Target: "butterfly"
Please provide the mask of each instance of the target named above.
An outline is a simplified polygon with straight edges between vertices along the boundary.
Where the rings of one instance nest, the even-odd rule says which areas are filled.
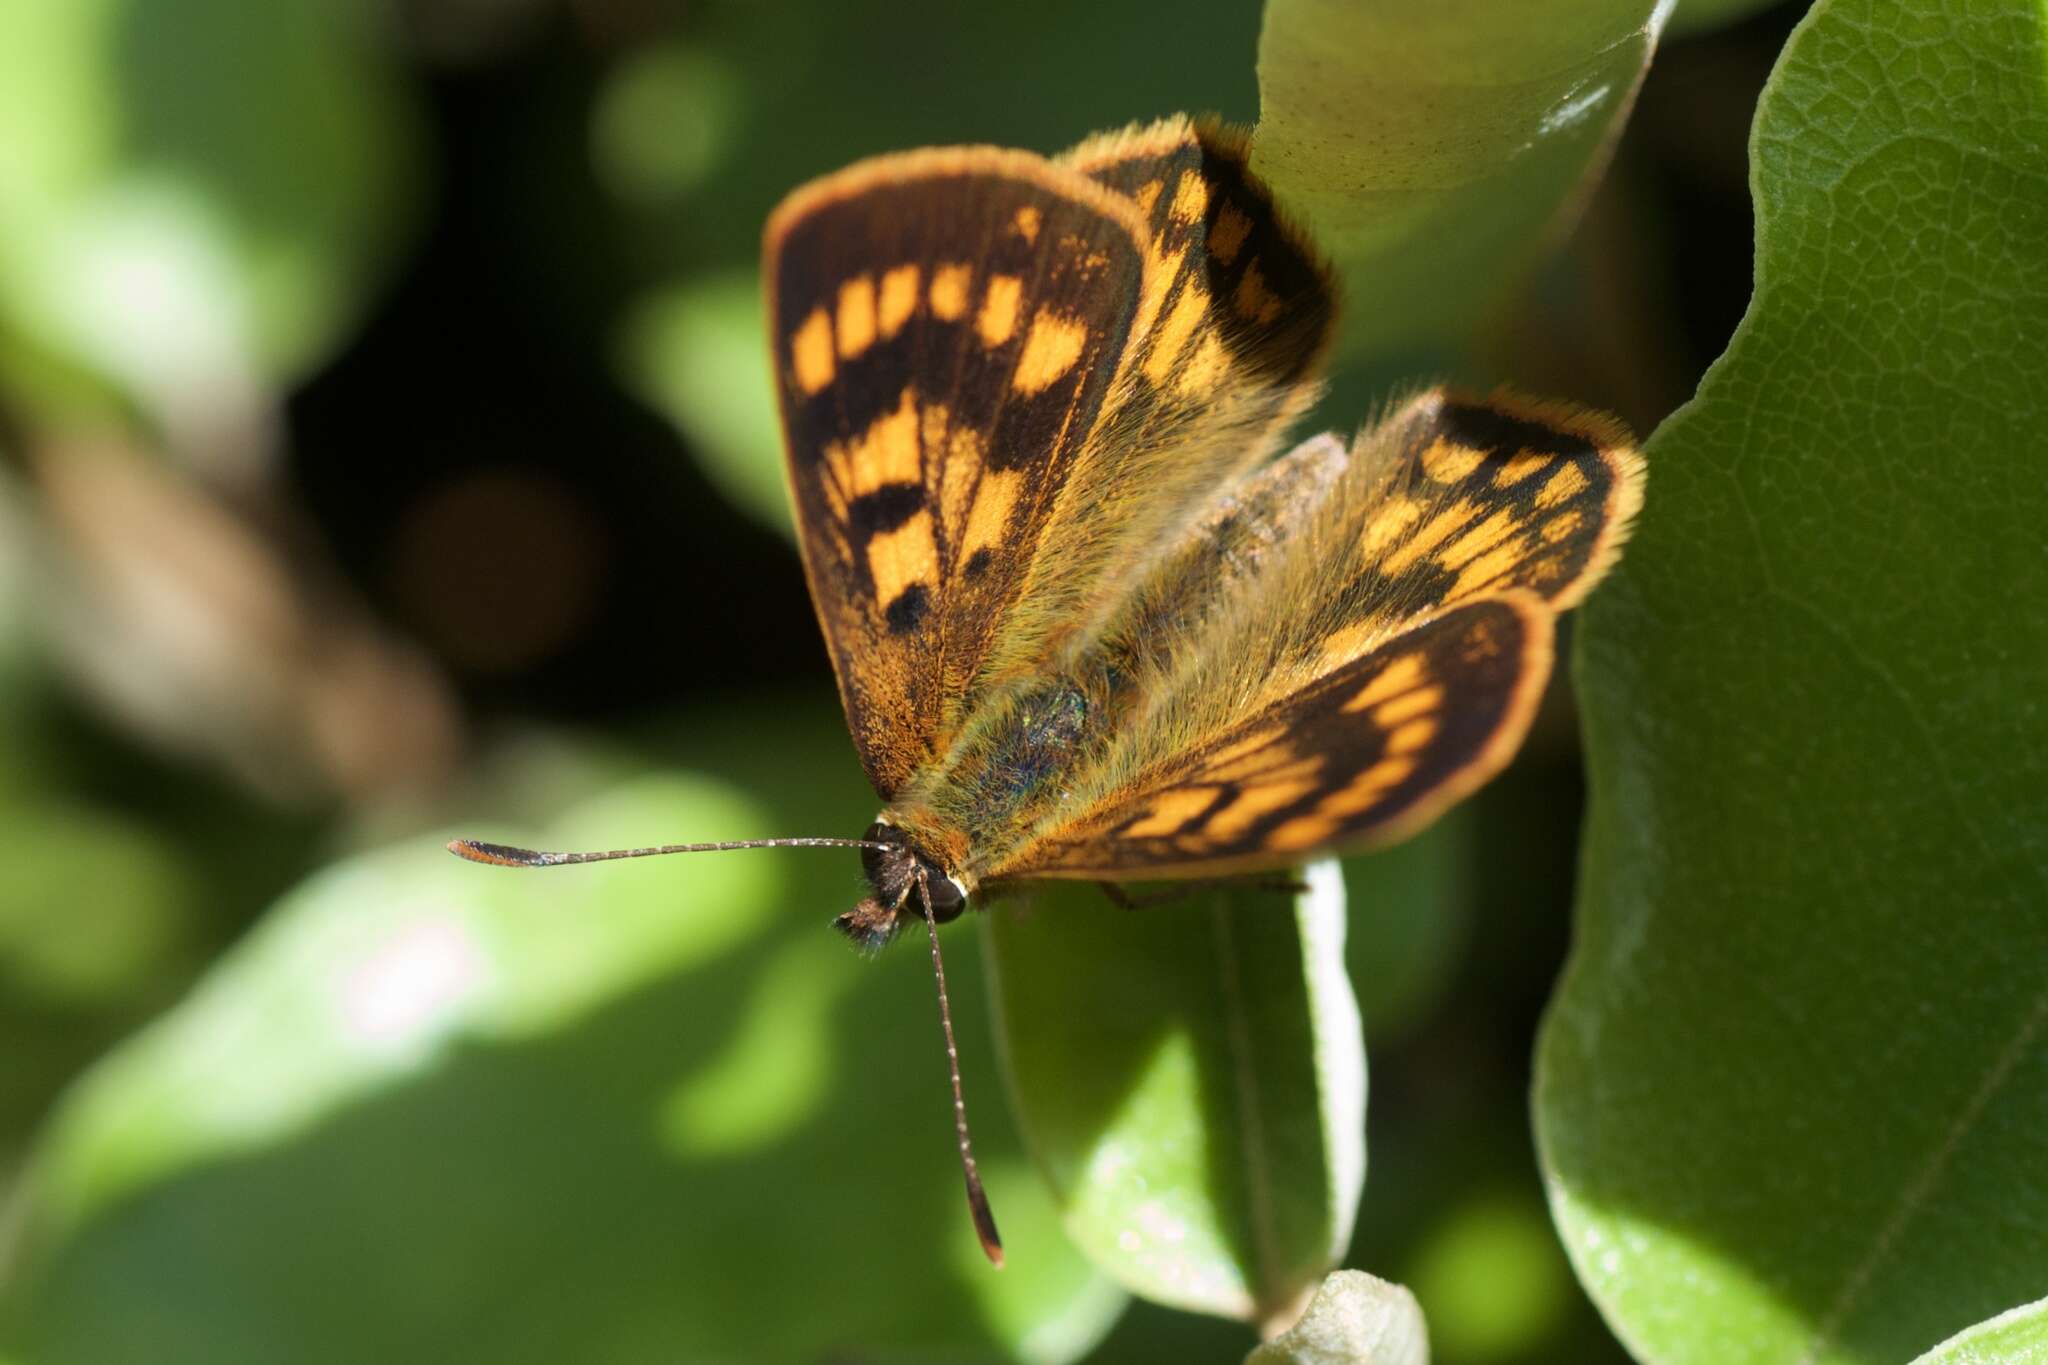
[[[1314,401],[1337,313],[1333,275],[1248,166],[1249,137],[1219,124],[1178,117],[1094,137],[1058,158],[987,147],[932,148],[867,160],[794,191],[769,218],[763,245],[767,317],[803,562],[856,750],[885,807],[860,839],[764,840],[579,854],[458,841],[450,848],[476,860],[529,867],[653,853],[761,846],[857,846],[872,893],[834,923],[870,950],[921,920],[931,943],[968,1199],[985,1251],[999,1265],[1002,1247],[972,1158],[936,927],[974,904],[1040,878],[1118,883],[1263,874],[1409,834],[1499,770],[1518,746],[1551,670],[1555,621],[1612,566],[1642,498],[1643,464],[1615,420],[1567,405],[1428,389],[1395,406],[1353,442],[1322,434],[1283,451],[1288,428]]]

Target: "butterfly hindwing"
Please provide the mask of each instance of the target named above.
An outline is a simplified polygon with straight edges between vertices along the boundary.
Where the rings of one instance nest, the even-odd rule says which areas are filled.
[[[1028,154],[972,148],[913,153],[866,162],[798,191],[769,220],[764,257],[778,386],[804,560],[857,747],[875,787],[887,797],[943,747],[952,719],[1027,575],[1067,475],[1099,415],[1138,311],[1147,266],[1135,208],[1080,175]]]
[[[1443,622],[1494,616],[1511,603],[1530,646],[1511,679],[1478,667],[1453,667],[1441,648],[1422,649],[1448,708],[1465,717],[1494,714],[1502,696],[1533,697],[1548,673],[1550,618],[1583,595],[1611,561],[1641,497],[1641,467],[1623,432],[1609,420],[1500,395],[1476,400],[1433,390],[1416,398],[1337,458],[1326,438],[1311,442],[1217,498],[1216,510],[1132,597],[1076,672],[1079,680],[1118,675],[1131,702],[1115,734],[1062,778],[1060,804],[1040,810],[1011,848],[990,851],[989,876],[1077,875],[1074,850],[1085,847],[1086,875],[1115,876],[1100,860],[1127,856],[1133,875],[1189,875],[1221,862],[1285,864],[1319,848],[1368,840],[1466,789],[1504,760],[1512,745],[1472,744],[1466,730],[1445,727],[1385,805],[1340,819],[1324,841],[1301,847],[1311,789],[1343,782],[1279,764],[1280,779],[1257,797],[1237,795],[1223,826],[1144,846],[1098,838],[1105,830],[1156,828],[1155,792],[1201,788],[1220,802],[1226,787],[1189,778],[1188,756],[1238,742],[1219,738],[1297,725],[1303,732],[1268,754],[1291,753],[1290,764],[1340,740],[1314,699],[1417,640],[1442,641]],[[1272,846],[1205,850],[1207,837],[1226,835]],[[1293,816],[1241,824],[1257,801]],[[1492,733],[1516,734],[1511,709]],[[1355,747],[1370,738],[1369,729],[1346,731]],[[1174,798],[1186,814],[1198,793]]]
[[[1505,392],[1479,399],[1434,389],[1416,397],[1356,442],[1345,474],[1296,539],[1297,555],[1267,578],[1263,597],[1240,618],[1269,647],[1261,656],[1266,701],[1297,690],[1426,617],[1477,597],[1526,589],[1556,612],[1576,604],[1612,563],[1641,503],[1642,465],[1626,432],[1609,418],[1562,406],[1530,402]],[[1206,648],[1235,649],[1245,646],[1212,642]]]
[[[1473,601],[1434,617],[1186,753],[1127,790],[1122,801],[1078,825],[1050,830],[1007,875],[1117,880],[1165,876],[1216,876],[1295,865],[1319,850],[1384,842],[1413,830],[1496,771],[1519,743],[1550,671],[1553,615],[1533,594],[1514,592]]]

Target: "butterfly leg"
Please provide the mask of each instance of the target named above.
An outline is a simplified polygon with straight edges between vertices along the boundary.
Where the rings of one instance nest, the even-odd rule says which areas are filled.
[[[1253,875],[1185,881],[1144,893],[1131,893],[1115,882],[1095,883],[1111,903],[1123,909],[1132,910],[1176,902],[1208,891],[1226,888],[1265,891],[1287,895],[1297,895],[1309,889],[1303,881],[1282,876]]]

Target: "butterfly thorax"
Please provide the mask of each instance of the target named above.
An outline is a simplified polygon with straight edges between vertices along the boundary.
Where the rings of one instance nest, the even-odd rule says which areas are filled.
[[[901,793],[883,816],[970,889],[980,884],[992,866],[1072,797],[1075,777],[1089,770],[1114,737],[1133,701],[1123,673],[1098,656],[1080,667],[1021,685],[980,710],[948,754]]]

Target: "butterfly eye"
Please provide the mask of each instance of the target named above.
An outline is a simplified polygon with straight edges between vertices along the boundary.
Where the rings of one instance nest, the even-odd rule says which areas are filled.
[[[943,923],[956,918],[965,910],[966,897],[957,883],[926,863],[927,892],[930,898],[934,920]]]

